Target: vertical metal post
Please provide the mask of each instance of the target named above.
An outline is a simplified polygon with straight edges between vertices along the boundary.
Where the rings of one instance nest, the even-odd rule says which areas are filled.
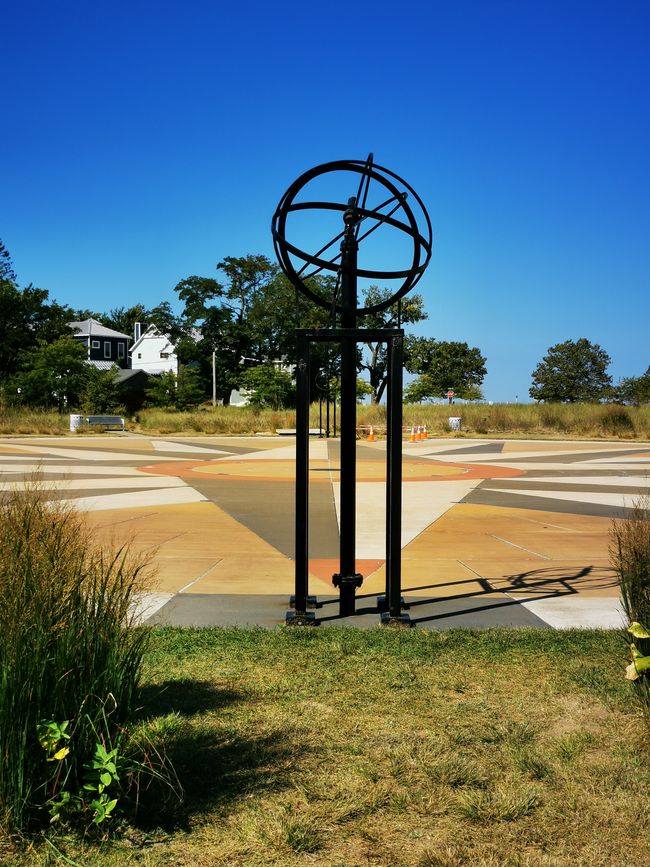
[[[313,613],[307,614],[308,590],[308,539],[309,431],[309,340],[303,335],[297,334],[297,360],[296,383],[297,398],[296,413],[296,477],[295,500],[295,591],[294,602],[295,612],[287,612],[287,622],[302,624],[312,621],[314,617]]]
[[[381,613],[388,609],[389,589],[389,583],[391,576],[390,554],[391,550],[391,529],[393,517],[391,507],[392,501],[393,479],[392,473],[393,469],[391,460],[393,436],[392,425],[392,396],[393,392],[392,385],[392,366],[393,344],[392,339],[387,342],[387,357],[386,412],[386,476],[385,499],[385,549],[386,553],[385,566],[385,595],[378,597],[378,606]]]
[[[326,396],[326,438],[330,438],[330,384],[328,378],[328,382]]]
[[[340,450],[340,571],[335,581],[340,591],[340,616],[345,617],[355,613],[355,591],[363,579],[356,573],[355,541],[356,537],[356,375],[357,369],[356,336],[341,339],[341,427]],[[341,247],[341,295],[342,307],[341,324],[344,329],[356,329],[357,293],[357,252],[358,246],[355,235],[354,224],[356,199],[351,198],[345,215],[346,231]]]
[[[389,386],[388,405],[389,442],[387,446],[387,505],[386,600],[388,610],[383,622],[392,623],[409,623],[408,615],[402,615],[401,580],[401,520],[402,498],[402,417],[403,382],[403,335],[392,338],[389,344]]]

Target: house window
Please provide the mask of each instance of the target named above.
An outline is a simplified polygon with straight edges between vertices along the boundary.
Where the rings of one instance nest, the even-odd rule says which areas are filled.
[[[141,359],[142,357],[141,353],[138,353],[137,356],[138,359]]]
[[[160,357],[161,359],[165,359],[169,358],[169,353],[163,352],[160,353]]]
[[[92,340],[91,343],[91,348],[95,349],[99,349],[100,347],[100,341],[98,340]]]
[[[117,355],[118,359],[124,359],[125,357],[125,344],[122,342],[118,342],[117,347]]]
[[[104,358],[111,358],[111,345],[110,341],[104,341]]]

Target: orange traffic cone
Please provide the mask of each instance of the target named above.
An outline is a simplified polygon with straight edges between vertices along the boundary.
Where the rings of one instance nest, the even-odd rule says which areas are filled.
[[[370,427],[369,433],[367,439],[368,442],[375,442],[375,438],[373,426],[371,424]]]
[[[412,425],[409,440],[410,443],[415,442],[415,431],[413,426]]]
[[[421,428],[422,427],[418,426],[417,431],[415,438],[416,441],[421,441],[422,439]]]
[[[428,435],[426,425],[423,428],[423,437],[421,437],[425,440],[428,439]]]

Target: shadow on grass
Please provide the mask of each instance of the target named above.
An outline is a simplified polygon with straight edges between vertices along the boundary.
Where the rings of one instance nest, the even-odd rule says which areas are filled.
[[[192,817],[208,811],[227,809],[232,803],[256,793],[279,791],[295,783],[296,757],[307,748],[295,741],[296,733],[284,729],[260,734],[258,730],[247,733],[250,724],[230,721],[225,724],[218,711],[246,699],[235,691],[219,689],[209,682],[187,678],[146,685],[141,691],[140,718],[155,729],[158,722],[162,726],[158,735],[153,734],[153,742],[182,788],[182,798],[164,781],[143,778],[133,825],[145,832],[156,828],[168,831],[190,829]]]
[[[213,683],[189,678],[169,680],[155,684],[146,684],[140,688],[138,720],[174,712],[185,717],[223,708],[243,698],[243,695],[233,690],[217,688]]]
[[[165,755],[173,767],[183,789],[183,795],[180,801],[166,785],[154,783],[147,791],[141,792],[137,813],[132,821],[134,825],[144,831],[159,828],[168,831],[190,829],[193,817],[209,811],[224,810],[234,803],[251,795],[267,792],[278,792],[295,783],[294,757],[297,751],[290,743],[290,733],[284,730],[250,737],[226,735],[220,732],[209,733],[204,730],[188,731],[166,744]]]

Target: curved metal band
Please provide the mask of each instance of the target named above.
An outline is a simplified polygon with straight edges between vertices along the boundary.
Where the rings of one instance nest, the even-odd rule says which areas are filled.
[[[337,171],[350,171],[367,175],[389,191],[400,203],[409,223],[360,207],[357,212],[365,218],[373,218],[396,228],[410,236],[413,241],[413,259],[409,268],[396,271],[357,269],[357,276],[374,279],[405,279],[400,288],[384,302],[356,310],[358,315],[379,312],[389,307],[411,290],[421,277],[430,260],[432,247],[432,230],[430,220],[424,204],[413,188],[395,173],[381,166],[374,165],[369,168],[366,161],[342,160],[318,165],[297,178],[281,198],[272,220],[272,232],[275,250],[279,263],[294,286],[318,305],[326,309],[331,309],[332,303],[312,290],[297,273],[289,254],[308,264],[317,266],[319,270],[338,272],[339,266],[334,263],[339,256],[329,261],[306,253],[286,240],[286,223],[288,214],[295,211],[321,209],[345,212],[347,205],[329,202],[294,202],[295,197],[313,179],[327,173]],[[403,193],[396,187],[391,178],[400,183],[417,202],[425,218],[428,239],[421,233],[412,210]],[[337,312],[342,312],[341,305],[336,305]],[[426,255],[421,262],[421,251]]]

